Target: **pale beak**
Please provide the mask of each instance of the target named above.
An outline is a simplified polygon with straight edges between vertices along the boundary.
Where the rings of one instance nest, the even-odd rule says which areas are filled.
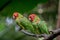
[[[28,19],[31,20],[31,18]]]
[[[13,18],[14,19],[15,19],[14,15]]]

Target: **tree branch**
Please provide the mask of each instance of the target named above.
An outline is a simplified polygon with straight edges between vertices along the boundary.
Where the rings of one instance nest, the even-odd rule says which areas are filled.
[[[53,30],[53,34],[51,34],[44,40],[52,40],[58,36],[60,35],[60,29],[56,29],[58,30]]]
[[[60,35],[60,29],[57,29],[52,31],[54,33],[49,35],[45,34],[41,34],[41,35],[29,33],[27,31],[23,30],[21,30],[23,33],[29,36],[36,37],[40,37],[38,38],[43,37],[44,37],[44,40],[52,40],[59,35]]]
[[[41,35],[30,33],[24,30],[22,30],[20,31],[29,36],[36,37],[44,37],[45,35],[46,34],[41,34]]]

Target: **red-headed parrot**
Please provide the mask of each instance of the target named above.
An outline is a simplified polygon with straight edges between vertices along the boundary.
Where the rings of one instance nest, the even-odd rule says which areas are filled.
[[[49,32],[46,22],[40,19],[40,17],[39,17],[35,14],[30,14],[29,17],[28,17],[32,24],[36,30],[37,31],[39,32],[37,33],[44,34],[49,34]]]
[[[33,26],[29,20],[21,14],[18,12],[14,12],[13,14],[13,18],[17,24],[17,25],[21,27],[21,29],[27,30],[32,33],[35,33],[34,27]]]

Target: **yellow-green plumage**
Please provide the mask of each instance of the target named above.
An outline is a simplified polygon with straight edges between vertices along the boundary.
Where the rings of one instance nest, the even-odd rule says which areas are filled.
[[[18,17],[16,20],[16,22],[22,29],[30,31],[30,32],[35,33],[34,31],[35,31],[30,21],[25,17],[23,17],[20,13]]]
[[[39,29],[43,35],[43,33],[49,34],[48,28],[46,23],[44,22],[46,21],[41,21],[37,24],[39,28]]]
[[[48,28],[46,22],[41,20],[37,15],[32,23],[34,27],[35,25],[35,29],[38,28],[38,32],[41,34],[45,34],[43,33],[49,34]]]

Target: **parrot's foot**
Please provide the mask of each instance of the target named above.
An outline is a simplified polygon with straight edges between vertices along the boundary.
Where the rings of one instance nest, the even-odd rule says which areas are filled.
[[[49,31],[50,34],[54,34],[55,33],[54,30]]]
[[[54,34],[58,31],[56,30],[52,30],[48,32],[50,32],[50,34]],[[60,30],[59,28],[58,30]]]

